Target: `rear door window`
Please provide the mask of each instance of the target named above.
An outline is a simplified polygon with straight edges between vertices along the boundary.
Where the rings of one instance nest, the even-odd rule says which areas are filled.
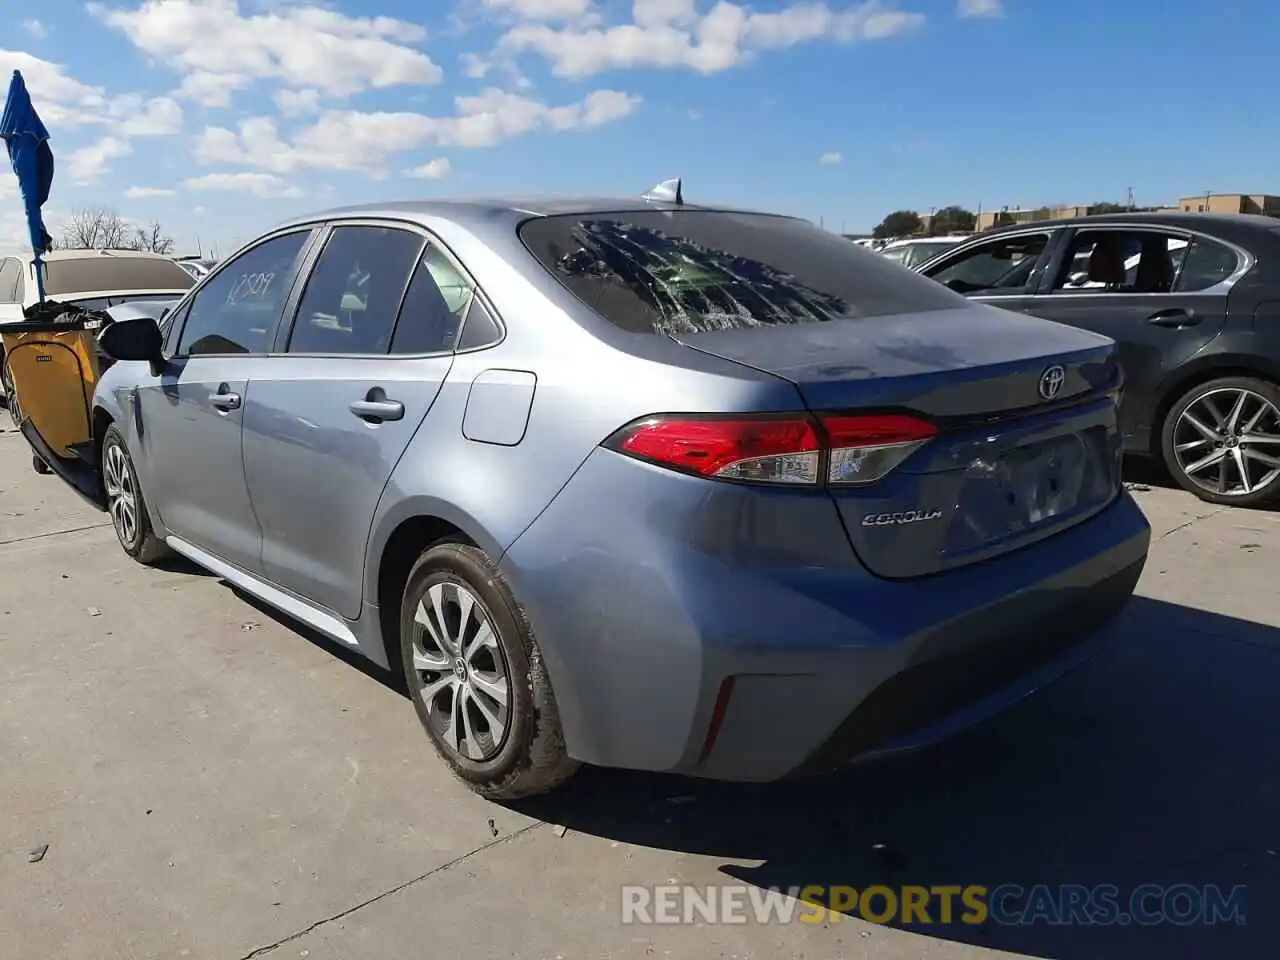
[[[630,332],[678,335],[739,328],[818,322],[957,308],[964,302],[948,291],[837,235],[802,221],[766,215],[697,210],[664,212],[642,210],[544,217],[524,221],[519,232],[526,246],[543,266],[580,299],[619,328]]]
[[[411,273],[425,242],[421,234],[398,228],[366,225],[338,226],[332,232],[308,280],[287,347],[288,353],[333,354],[385,354],[390,344],[397,317]]]
[[[1158,230],[1112,229],[1088,229],[1075,232],[1053,284],[1051,293],[1171,293],[1187,250],[1187,237]]]

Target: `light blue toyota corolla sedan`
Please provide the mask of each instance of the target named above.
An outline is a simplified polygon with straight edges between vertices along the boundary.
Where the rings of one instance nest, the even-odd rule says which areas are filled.
[[[783,216],[687,204],[670,186],[648,198],[409,202],[340,209],[292,221],[251,242],[204,277],[160,323],[141,314],[106,327],[100,346],[114,361],[97,386],[93,424],[101,484],[91,492],[110,513],[123,549],[145,564],[172,550],[406,679],[418,714],[441,758],[479,794],[504,799],[550,790],[584,763],[743,781],[769,781],[924,744],[991,714],[1087,657],[1133,592],[1148,553],[1149,525],[1121,485],[1116,406],[1122,384],[1112,342],[1084,331],[977,304],[812,224]]]

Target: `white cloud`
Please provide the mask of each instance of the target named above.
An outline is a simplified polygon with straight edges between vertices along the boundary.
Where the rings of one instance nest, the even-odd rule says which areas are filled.
[[[291,198],[303,196],[303,191],[295,186],[290,186],[280,177],[270,174],[258,173],[236,172],[237,173],[213,173],[184,181],[182,185],[192,190],[246,193],[259,198]]]
[[[836,151],[831,151],[823,153],[819,159],[819,163],[825,165],[837,165],[843,162],[843,157],[841,153]]]
[[[872,0],[847,10],[834,11],[824,3],[798,2],[774,12],[757,13],[746,7],[722,0],[700,16],[691,0],[634,0],[631,22],[605,27],[573,25],[561,29],[528,21],[507,31],[498,42],[499,54],[536,53],[551,62],[553,74],[563,77],[580,77],[612,69],[648,67],[691,69],[708,75],[730,69],[757,51],[783,48],[821,39],[845,43],[885,38],[920,25],[925,15],[900,11],[881,0]]]
[[[176,194],[175,190],[167,188],[157,188],[151,187],[133,186],[124,191],[123,196],[127,199],[143,199],[165,197],[172,196]]]
[[[960,17],[969,18],[998,18],[1003,16],[1002,0],[958,0],[957,12]]]
[[[45,39],[48,35],[48,30],[42,22],[36,19],[26,19],[21,25],[23,29],[33,38],[37,40]]]
[[[71,77],[61,65],[40,59],[24,52],[0,50],[0,76],[7,76],[14,70],[20,70],[40,116],[49,127],[100,126],[111,127],[113,136],[123,139],[142,136],[162,136],[177,133],[182,129],[183,113],[178,103],[167,97],[144,98],[137,94],[126,94],[109,98],[102,88],[85,84]]]
[[[279,174],[308,169],[363,172],[375,176],[384,176],[390,156],[430,144],[446,147],[487,147],[538,129],[565,131],[592,129],[623,118],[639,107],[639,97],[612,90],[596,90],[576,103],[553,107],[525,96],[490,87],[478,95],[455,98],[456,116],[434,117],[412,112],[386,112],[326,111],[312,124],[296,132],[291,139],[284,138],[271,117],[254,117],[241,123],[238,130],[216,127],[206,128],[196,141],[192,153],[200,163],[244,166]]]
[[[109,135],[101,138],[95,142],[70,154],[68,161],[69,170],[72,181],[77,184],[87,184],[94,183],[110,170],[113,161],[132,154],[132,148],[128,141],[116,136]]]
[[[405,176],[416,179],[422,179],[437,180],[442,179],[450,175],[453,167],[447,158],[436,158],[424,164],[405,171]]]
[[[314,89],[291,90],[286,89],[278,91],[273,98],[283,114],[287,116],[297,116],[316,113],[319,109],[321,96],[320,92]]]
[[[102,89],[84,84],[69,76],[61,65],[46,61],[25,52],[0,49],[0,76],[8,78],[15,69],[21,71],[27,87],[43,119],[46,112],[52,112],[55,105],[101,107],[104,102]]]
[[[591,12],[594,0],[483,0],[484,7],[490,10],[511,13],[525,21],[561,21],[578,19]]]
[[[215,108],[226,108],[231,105],[232,95],[251,85],[253,78],[237,74],[222,74],[205,71],[195,71],[186,75],[175,92],[177,96],[195,101],[203,106]]]
[[[184,75],[181,94],[212,106],[227,106],[230,95],[259,79],[275,79],[295,88],[313,88],[333,97],[344,97],[363,90],[437,83],[442,71],[426,54],[410,45],[424,40],[427,32],[418,25],[386,17],[350,17],[326,8],[283,3],[251,16],[242,13],[236,0],[144,0],[134,9],[122,10],[91,3],[88,9],[105,23],[124,34],[139,49]]]
[[[120,96],[110,103],[104,122],[113,123],[117,132],[126,137],[165,136],[180,133],[183,125],[183,111],[176,101],[167,97],[159,97],[146,100],[135,94]]]

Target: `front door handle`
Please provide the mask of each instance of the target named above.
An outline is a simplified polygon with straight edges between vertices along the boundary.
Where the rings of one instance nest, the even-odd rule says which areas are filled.
[[[220,410],[227,411],[235,410],[239,408],[241,404],[241,396],[237,393],[226,391],[221,391],[209,394],[209,401],[211,405]]]
[[[405,411],[404,404],[397,401],[381,398],[368,398],[350,403],[349,409],[352,413],[366,422],[377,423],[388,421],[397,421],[403,418]]]
[[[1181,328],[1195,325],[1202,322],[1202,318],[1189,308],[1175,308],[1156,312],[1147,318],[1151,325],[1173,328]]]

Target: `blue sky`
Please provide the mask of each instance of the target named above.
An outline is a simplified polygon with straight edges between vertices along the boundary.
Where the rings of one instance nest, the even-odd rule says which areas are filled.
[[[159,220],[186,248],[230,248],[280,219],[309,210],[372,199],[447,194],[606,192],[631,195],[669,176],[683,176],[687,198],[784,210],[849,231],[869,229],[889,210],[958,204],[987,207],[1122,200],[1130,186],[1138,203],[1162,203],[1202,192],[1280,192],[1274,66],[1257,43],[1280,34],[1280,7],[1269,0],[877,0],[866,2],[783,0],[324,0],[50,0],[38,5],[5,0],[0,78],[19,68],[52,135],[58,170],[48,211],[51,229],[75,208],[107,205],[133,221]],[[13,179],[0,177],[0,247],[19,249],[23,235]]]

